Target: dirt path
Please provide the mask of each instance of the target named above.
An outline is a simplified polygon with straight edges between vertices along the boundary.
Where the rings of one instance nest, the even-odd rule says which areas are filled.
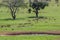
[[[43,32],[37,32],[31,31],[25,32],[21,32],[17,31],[19,32],[0,32],[0,35],[27,35],[38,34],[42,34],[53,35],[60,35],[60,31],[55,31]]]

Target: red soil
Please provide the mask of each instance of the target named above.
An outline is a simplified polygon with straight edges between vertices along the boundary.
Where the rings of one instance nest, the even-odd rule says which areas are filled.
[[[43,32],[37,32],[30,31],[26,32],[0,32],[0,35],[27,35],[38,34],[42,34],[53,35],[60,35],[60,31],[55,31]]]

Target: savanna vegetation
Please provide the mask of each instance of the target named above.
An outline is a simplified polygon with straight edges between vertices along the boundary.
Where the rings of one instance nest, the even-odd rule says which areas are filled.
[[[16,1],[17,2],[13,1],[12,4],[9,2],[7,1],[9,0],[1,2],[2,0],[0,2],[0,32],[5,31],[60,31],[60,7],[59,3],[60,5],[60,0],[58,1],[52,0],[50,1],[48,6],[44,6],[46,7],[43,9],[39,9],[41,10],[37,9],[38,10],[35,9],[36,7],[35,8],[31,7],[31,4],[29,7],[29,5],[28,2],[29,4],[28,0],[26,0],[24,3],[23,1],[21,2],[25,5],[17,5],[13,3],[16,3],[20,4],[18,0],[18,2]],[[52,36],[48,35],[39,35],[41,36],[37,35],[22,35],[24,36],[18,35],[20,36],[2,36],[4,37],[0,36],[0,39],[3,40],[60,40],[60,36],[59,36],[55,35],[57,36],[51,35]],[[36,10],[39,14],[37,16],[36,14]],[[30,11],[31,11],[31,13],[27,12]],[[2,3],[2,4],[1,5],[1,3]],[[8,3],[9,3],[9,4],[8,5]],[[14,5],[13,6],[13,4],[14,4]],[[27,5],[26,6],[26,4],[27,4]],[[37,8],[38,8],[39,7],[37,7]],[[11,8],[11,9],[10,10],[10,8]],[[11,13],[12,13],[12,14],[11,15]]]

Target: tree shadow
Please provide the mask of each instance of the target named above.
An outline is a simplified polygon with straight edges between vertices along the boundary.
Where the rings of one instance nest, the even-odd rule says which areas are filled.
[[[32,18],[33,20],[34,21],[38,23],[40,19],[44,19],[42,20],[47,19],[49,18],[44,16],[39,16],[38,18],[34,16],[29,17],[27,18]]]
[[[1,21],[6,21],[13,20],[12,18],[8,18],[4,19],[0,19],[0,21],[3,20]],[[15,20],[25,20],[25,18],[16,18]]]
[[[38,18],[34,16],[29,17],[27,18],[32,18],[43,19],[48,19],[48,18],[43,16],[39,16]]]

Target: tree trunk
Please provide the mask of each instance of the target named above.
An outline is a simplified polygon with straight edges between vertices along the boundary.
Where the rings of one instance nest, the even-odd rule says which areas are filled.
[[[15,12],[13,15],[13,20],[17,19],[16,18]]]
[[[11,13],[13,20],[17,19],[16,18],[16,16],[14,12]]]
[[[36,18],[38,18],[38,10],[36,8]]]
[[[16,18],[15,14],[13,17],[13,20],[17,19]]]

